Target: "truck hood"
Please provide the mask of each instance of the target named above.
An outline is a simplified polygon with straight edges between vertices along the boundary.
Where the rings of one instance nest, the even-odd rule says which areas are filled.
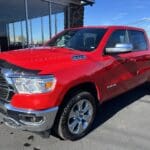
[[[74,57],[83,55],[83,52],[78,51],[74,50],[70,50],[66,48],[48,47],[42,47],[38,48],[26,49],[17,50],[6,52],[2,52],[0,55],[0,66],[2,66],[2,62],[5,62],[5,64],[9,64],[26,69],[35,70],[42,70],[47,66],[51,67],[49,66],[59,65],[63,63],[70,63],[72,62],[72,58]],[[3,67],[5,67],[4,64]]]

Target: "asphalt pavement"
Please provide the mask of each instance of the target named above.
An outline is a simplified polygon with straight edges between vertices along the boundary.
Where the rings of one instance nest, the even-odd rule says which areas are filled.
[[[92,129],[88,135],[82,139],[78,141],[73,142],[69,141],[63,141],[51,135],[49,139],[45,139],[38,135],[28,132],[15,130],[5,126],[1,121],[0,126],[0,150],[150,150],[150,89],[147,85],[143,85],[139,87],[110,101],[106,103],[101,107],[100,107]]]

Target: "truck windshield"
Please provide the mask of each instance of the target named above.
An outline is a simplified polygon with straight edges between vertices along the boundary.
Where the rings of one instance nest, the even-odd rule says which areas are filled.
[[[87,51],[92,51],[97,48],[97,47],[104,35],[106,31],[106,29],[99,28],[86,28],[84,29],[77,29],[67,30],[63,32],[57,36],[53,38],[45,45],[47,46],[51,46],[67,48],[74,50]]]

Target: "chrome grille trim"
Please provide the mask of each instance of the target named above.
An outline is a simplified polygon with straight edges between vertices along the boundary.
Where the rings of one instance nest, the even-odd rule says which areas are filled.
[[[8,84],[6,79],[5,78],[1,72],[0,74],[0,101],[9,102],[10,102],[12,96],[14,92],[14,90],[12,86]]]

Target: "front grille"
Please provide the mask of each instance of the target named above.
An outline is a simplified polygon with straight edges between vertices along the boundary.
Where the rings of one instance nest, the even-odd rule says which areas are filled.
[[[8,84],[6,80],[0,72],[0,99],[1,101],[10,102],[11,99],[14,93],[14,91],[12,87]]]

